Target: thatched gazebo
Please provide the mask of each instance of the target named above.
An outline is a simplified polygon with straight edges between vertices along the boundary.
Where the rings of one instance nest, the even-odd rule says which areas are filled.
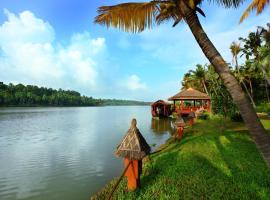
[[[140,175],[142,171],[142,160],[145,156],[149,154],[151,150],[151,147],[149,146],[137,127],[136,128],[137,121],[136,123],[136,119],[132,119],[131,126],[129,130],[127,132],[119,146],[118,146],[116,151],[115,154],[120,157],[123,157],[126,170],[125,175],[127,177],[128,181],[128,189],[130,190],[134,190],[139,187],[140,187]]]
[[[194,112],[201,109],[211,112],[211,100],[210,96],[205,93],[199,91],[192,88],[188,88],[181,91],[167,100],[172,101],[173,101],[174,109],[177,113],[178,112],[185,114],[189,114],[190,112]],[[176,102],[179,101],[179,105],[177,106],[176,107]]]

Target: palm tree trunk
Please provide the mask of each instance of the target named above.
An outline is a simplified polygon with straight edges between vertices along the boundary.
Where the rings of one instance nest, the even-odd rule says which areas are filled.
[[[244,81],[244,80],[241,82],[245,89],[248,96],[249,96],[250,100],[254,107],[255,109],[256,105],[250,93],[249,92],[249,91]]]
[[[249,78],[248,80],[250,89],[250,93],[253,99],[254,96],[253,93],[253,87],[251,79]]]
[[[204,80],[202,81],[203,83],[204,89],[207,94],[208,96],[209,94]]]
[[[235,70],[239,72],[238,61],[237,54],[235,58],[236,65],[235,66]]]
[[[193,34],[198,43],[205,55],[214,67],[217,73],[218,73],[227,89],[232,97],[239,110],[244,121],[246,126],[253,137],[256,143],[258,143],[259,139],[265,136],[266,132],[257,115],[253,107],[243,91],[240,85],[236,79],[231,73],[228,66],[215,47],[209,39],[202,27],[197,16],[195,11],[190,8],[182,1],[180,1],[179,8],[183,14],[185,20]]]
[[[215,87],[217,86],[214,85],[214,81],[212,86],[214,86],[212,88],[216,96],[218,95]]]
[[[265,79],[265,86],[267,98],[267,102],[269,102],[269,95],[267,82]]]

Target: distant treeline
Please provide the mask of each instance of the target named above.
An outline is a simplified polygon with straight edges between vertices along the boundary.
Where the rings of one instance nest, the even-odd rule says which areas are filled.
[[[51,88],[41,87],[31,85],[27,85],[19,84],[15,85],[11,83],[7,85],[0,81],[0,106],[95,106],[118,105],[149,105],[149,102],[144,102],[127,100],[105,99],[96,99],[92,97],[82,96],[79,92],[70,90],[64,90],[60,89],[56,90]]]

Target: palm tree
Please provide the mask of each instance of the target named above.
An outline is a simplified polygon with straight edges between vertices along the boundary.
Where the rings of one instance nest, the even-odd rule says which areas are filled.
[[[270,65],[270,25],[268,22],[267,27],[269,28],[265,29],[264,27],[258,27],[257,32],[258,35],[262,37],[262,39],[265,43],[264,46],[262,46],[258,47],[258,58],[256,61],[260,68],[265,78],[265,79],[269,86],[270,86],[270,79],[268,74],[268,70]]]
[[[201,90],[202,86],[204,88],[204,92],[206,92],[209,96],[209,93],[206,86],[206,72],[203,66],[199,64],[196,65],[196,70],[194,71],[195,70],[190,70],[190,71],[194,77],[194,79],[198,81],[199,82],[198,87],[199,85],[198,89]]]
[[[196,83],[194,77],[191,72],[190,70],[189,72],[185,73],[183,78],[182,85],[182,89],[185,89],[183,88],[187,89],[191,87],[194,88],[196,88],[195,83]]]
[[[227,89],[230,93],[242,116],[248,129],[253,136],[255,141],[266,134],[266,132],[249,100],[243,91],[237,80],[230,71],[227,64],[208,37],[201,25],[197,13],[198,12],[204,16],[203,11],[197,6],[203,1],[199,0],[154,0],[149,2],[128,3],[124,3],[112,6],[105,6],[99,7],[98,11],[99,15],[95,18],[95,22],[99,24],[105,25],[108,27],[112,26],[128,32],[140,32],[148,28],[152,28],[155,22],[158,25],[171,19],[174,20],[173,26],[176,26],[181,20],[186,22],[203,52],[218,73]],[[227,8],[230,7],[238,7],[242,0],[216,0],[214,2]]]
[[[238,55],[241,51],[241,48],[240,43],[233,42],[230,46],[230,48],[232,55],[233,59],[232,60],[233,64],[235,61],[235,77],[239,80],[240,84],[242,84],[247,94],[250,99],[250,100],[254,107],[256,107],[255,103],[252,96],[251,95],[248,90],[247,86],[245,82],[245,77],[243,76],[242,75],[239,70],[238,63]]]
[[[241,51],[241,48],[240,43],[233,42],[230,46],[230,48],[233,58],[232,63],[236,62],[235,63],[235,70],[239,71],[238,70],[238,55]]]

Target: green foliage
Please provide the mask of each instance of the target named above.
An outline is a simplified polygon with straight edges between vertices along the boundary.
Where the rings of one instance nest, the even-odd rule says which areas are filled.
[[[197,118],[203,120],[209,120],[210,118],[210,114],[208,112],[204,111],[203,113],[199,114]]]
[[[262,113],[264,113],[262,112],[270,114],[270,103],[264,102],[266,103],[262,103],[256,107],[256,111]]]
[[[213,94],[212,97],[212,110],[214,114],[220,114],[226,117],[234,115],[237,111],[236,105],[234,104],[232,99],[229,93],[226,89],[224,85],[221,85],[219,89],[219,91],[218,95]]]
[[[265,112],[270,113],[269,104],[265,104],[262,102],[270,102],[270,93],[269,89],[270,87],[269,83],[270,77],[270,25],[268,24],[266,28],[262,27],[258,27],[257,31],[249,33],[246,38],[239,38],[240,42],[236,42],[231,45],[231,49],[233,60],[235,63],[235,70],[230,66],[231,73],[233,73],[252,104],[255,106],[260,104],[257,109],[258,112]],[[229,93],[226,89],[218,74],[214,70],[213,66],[209,65],[205,67],[197,64],[195,70],[188,71],[184,76],[182,83],[184,88],[193,87],[193,88],[203,92],[209,91],[208,92],[212,100],[212,110],[214,114],[219,114],[237,121],[240,120],[239,113]],[[238,65],[238,55],[246,57],[245,63],[239,66]]]
[[[243,119],[240,113],[238,112],[234,112],[236,113],[232,113],[230,116],[230,119],[235,122],[243,122]]]
[[[146,102],[133,101],[127,100],[105,99],[95,99],[91,97],[83,96],[77,91],[67,90],[66,91],[61,89],[57,90],[51,88],[39,87],[31,85],[24,86],[23,84],[19,84],[15,85],[11,84],[7,85],[0,81],[0,106],[95,106],[118,105],[150,105]]]

